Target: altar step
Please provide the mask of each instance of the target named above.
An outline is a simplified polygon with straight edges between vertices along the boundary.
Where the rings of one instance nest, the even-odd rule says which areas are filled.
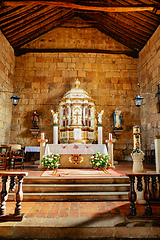
[[[36,201],[34,202],[43,201],[97,201],[118,200],[128,200],[129,185],[129,181],[127,177],[97,178],[34,178],[28,177],[24,179],[23,188],[23,201]],[[13,201],[15,194],[11,193],[9,195],[9,201]]]

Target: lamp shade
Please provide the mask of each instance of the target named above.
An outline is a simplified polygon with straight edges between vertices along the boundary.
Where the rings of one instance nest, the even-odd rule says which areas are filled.
[[[133,100],[135,101],[135,105],[138,107],[140,107],[144,98],[139,95],[137,95]]]
[[[16,95],[14,95],[10,98],[12,99],[12,103],[15,107],[17,105],[20,98],[20,97],[15,94]]]

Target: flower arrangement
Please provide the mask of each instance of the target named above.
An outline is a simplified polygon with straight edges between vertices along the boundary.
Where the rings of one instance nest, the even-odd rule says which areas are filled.
[[[42,161],[41,159],[42,165],[43,166],[47,169],[53,169],[51,170],[58,169],[59,165],[60,165],[59,162],[60,156],[59,154],[55,154],[55,155],[51,153],[49,154],[46,155],[48,156],[43,156]]]
[[[90,157],[90,163],[92,164],[93,168],[100,169],[105,170],[103,169],[108,169],[110,166],[109,161],[108,163],[109,157],[109,155],[102,154],[99,152],[95,153],[94,155]]]
[[[143,151],[138,148],[133,148],[132,153],[143,153]]]

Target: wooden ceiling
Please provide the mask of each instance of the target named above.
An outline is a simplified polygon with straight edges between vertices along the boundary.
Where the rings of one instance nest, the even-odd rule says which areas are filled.
[[[17,53],[22,49],[25,44],[50,31],[58,26],[60,26],[76,16],[84,20],[92,26],[124,45],[131,49],[132,56],[137,56],[139,51],[141,50],[160,24],[160,4],[159,0],[117,0],[113,1],[109,0],[74,0],[40,1],[14,1],[10,0],[8,1],[0,1],[0,29]]]

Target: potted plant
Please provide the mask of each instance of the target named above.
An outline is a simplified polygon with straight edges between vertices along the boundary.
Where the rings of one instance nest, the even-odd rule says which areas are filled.
[[[56,173],[58,168],[59,168],[60,162],[59,164],[60,156],[59,154],[48,153],[50,154],[47,154],[47,156],[43,156],[42,161],[41,159],[42,165],[43,166],[47,169],[55,170],[52,172],[55,173]]]
[[[93,168],[96,169],[106,170],[107,169],[111,166],[108,161],[109,159],[109,155],[106,155],[99,152],[96,153],[92,156],[90,158],[90,163],[91,163]]]

